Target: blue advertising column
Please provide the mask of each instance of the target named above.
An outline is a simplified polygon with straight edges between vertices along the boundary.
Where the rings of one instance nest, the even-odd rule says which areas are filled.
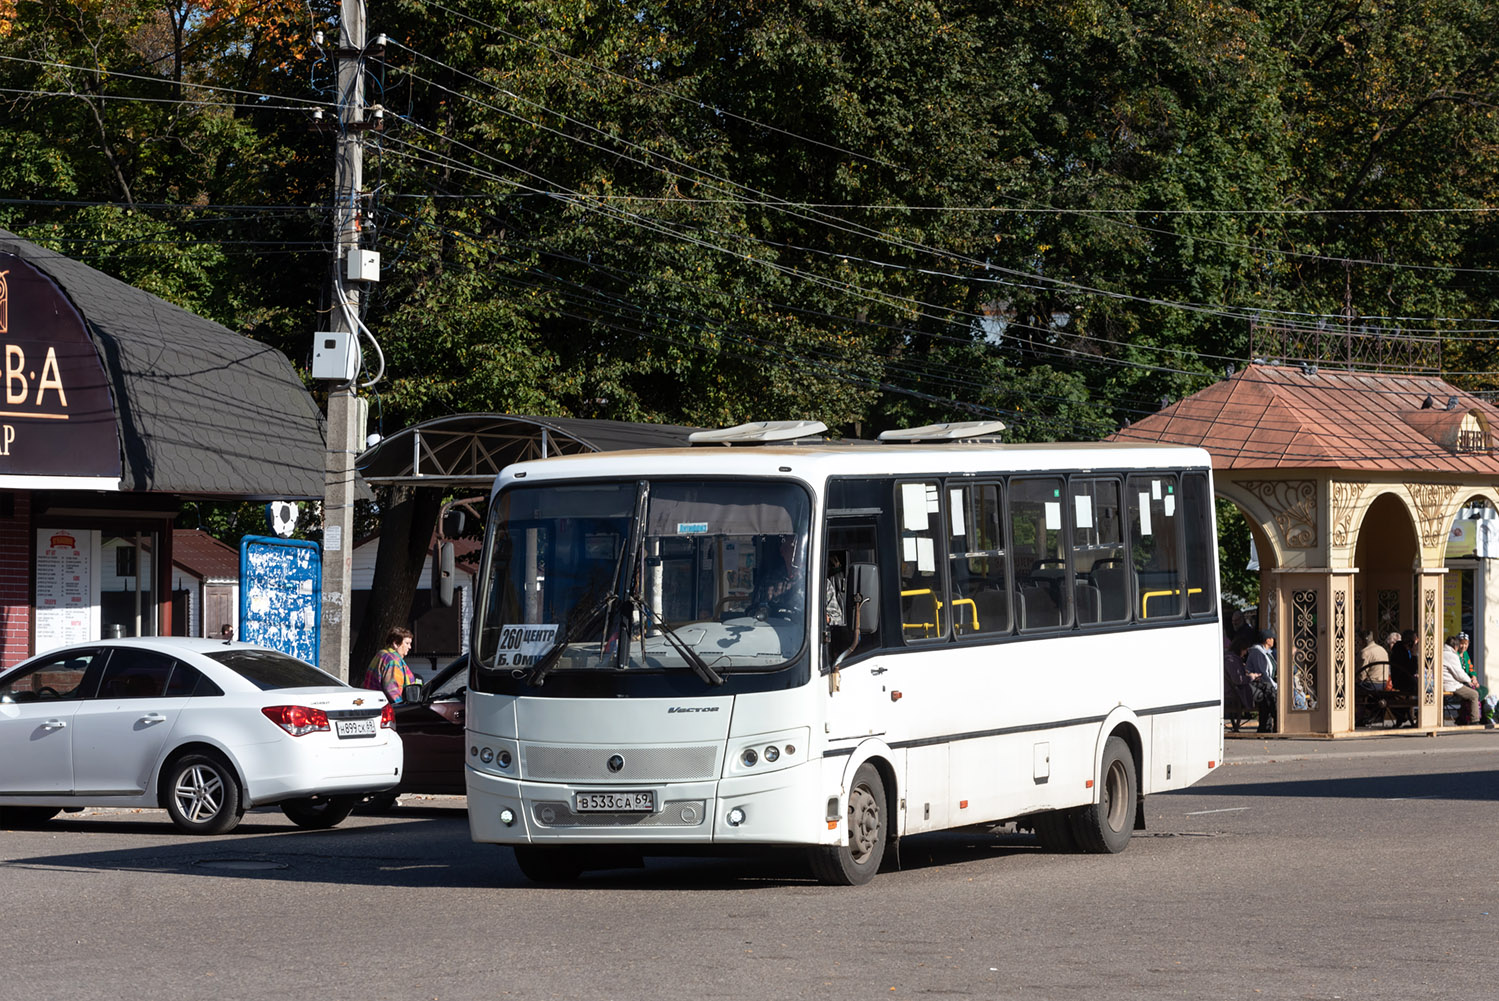
[[[241,542],[240,640],[280,651],[313,664],[318,663],[320,636],[321,568],[320,548],[315,542],[260,536],[246,536]]]

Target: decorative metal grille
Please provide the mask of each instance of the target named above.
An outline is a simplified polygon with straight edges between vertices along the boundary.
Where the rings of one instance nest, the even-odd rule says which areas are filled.
[[[1346,619],[1346,592],[1340,589],[1334,592],[1334,611],[1333,630],[1334,652],[1334,709],[1340,711],[1345,709],[1347,704],[1347,672],[1346,647],[1347,630]]]
[[[1316,709],[1318,669],[1318,650],[1316,624],[1318,609],[1318,593],[1314,588],[1292,592],[1292,689],[1290,707],[1294,712]]]
[[[1290,364],[1340,366],[1347,369],[1436,375],[1440,372],[1441,338],[1416,336],[1399,331],[1390,333],[1383,329],[1371,329],[1358,320],[1351,318],[1341,324],[1331,324],[1319,329],[1280,326],[1252,321],[1250,329],[1251,357],[1281,360]]]
[[[1377,593],[1378,618],[1376,638],[1382,642],[1390,632],[1402,632],[1400,621],[1400,593],[1398,589],[1380,589]]]
[[[1422,644],[1422,703],[1429,706],[1436,704],[1436,672],[1435,668],[1436,646],[1436,590],[1428,587],[1423,589]]]

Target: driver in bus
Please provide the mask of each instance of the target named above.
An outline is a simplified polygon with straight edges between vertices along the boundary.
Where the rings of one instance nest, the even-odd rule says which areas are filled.
[[[803,609],[806,593],[806,574],[804,554],[798,552],[797,539],[795,535],[781,535],[778,540],[778,551],[782,566],[770,577],[766,586],[766,604],[769,608],[798,614]],[[830,576],[824,582],[825,608],[828,625],[842,626],[845,622],[837,583],[834,579],[838,569],[834,567]]]
[[[805,568],[797,550],[795,535],[781,535],[778,539],[777,551],[781,561],[781,566],[767,576],[765,587],[765,604],[772,609],[791,611],[800,611],[805,593]]]

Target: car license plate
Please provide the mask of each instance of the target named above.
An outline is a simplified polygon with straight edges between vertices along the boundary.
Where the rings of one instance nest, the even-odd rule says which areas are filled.
[[[575,812],[654,812],[654,791],[612,791],[610,792],[579,792],[575,794]]]
[[[339,739],[350,738],[375,737],[377,730],[377,718],[371,717],[370,718],[343,720],[334,720],[335,731]]]

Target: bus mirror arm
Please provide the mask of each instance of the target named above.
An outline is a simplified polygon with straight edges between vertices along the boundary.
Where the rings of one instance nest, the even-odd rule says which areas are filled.
[[[858,648],[864,636],[877,634],[879,627],[879,571],[877,565],[870,563],[855,563],[850,566],[850,602],[852,617],[852,639],[849,647],[836,658],[831,670],[836,673],[846,658]]]
[[[837,656],[831,668],[831,673],[836,673],[840,670],[843,663],[859,646],[863,634],[860,629],[861,611],[869,599],[862,595],[856,593],[851,600],[853,627],[850,645]]]

